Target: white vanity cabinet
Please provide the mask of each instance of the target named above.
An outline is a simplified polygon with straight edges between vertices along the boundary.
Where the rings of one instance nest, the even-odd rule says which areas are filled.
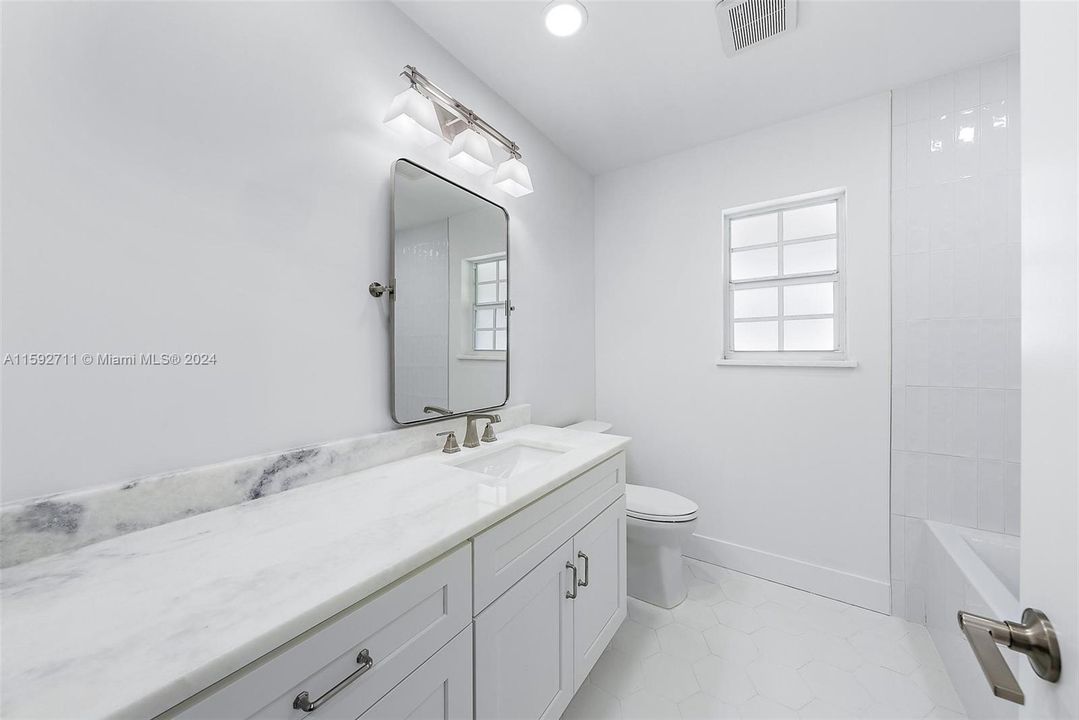
[[[575,692],[573,665],[573,601],[570,596],[572,579],[572,541],[568,541],[475,618],[475,720],[536,719],[558,719]]]
[[[365,720],[402,720],[406,718],[417,720],[469,720],[473,714],[473,663],[472,650],[473,640],[471,628],[467,628],[396,686],[361,716]]]
[[[619,454],[566,485],[561,499],[569,501],[553,507],[534,504],[473,540],[476,557],[489,554],[503,561],[490,564],[499,570],[517,565],[520,557],[528,557],[535,546],[561,541],[555,550],[516,581],[509,590],[485,607],[475,618],[475,720],[536,719],[558,719],[626,616],[624,456]],[[481,587],[493,582],[476,567],[477,600],[485,595]],[[515,557],[486,547],[493,537],[500,548],[515,547],[521,553]],[[532,537],[533,545],[522,548],[515,538]],[[590,498],[582,509],[574,503],[582,497]],[[499,582],[507,580],[505,572],[498,572]]]
[[[626,523],[625,500],[623,496],[592,521],[574,537],[574,559],[579,575],[577,596],[573,602],[574,687],[579,687],[611,640],[627,615],[626,592]]]
[[[256,717],[260,720],[296,720],[313,715],[320,720],[355,720],[447,644],[471,626],[470,549],[467,542],[368,599],[317,626],[181,705],[165,716],[191,720],[238,720]],[[318,709],[306,712],[295,703],[302,692]],[[364,650],[369,662],[359,660]],[[337,691],[320,702],[335,687]]]
[[[557,720],[626,616],[625,498],[625,454],[619,451],[432,562],[310,630],[159,717],[187,720],[297,720],[308,717],[323,720]]]

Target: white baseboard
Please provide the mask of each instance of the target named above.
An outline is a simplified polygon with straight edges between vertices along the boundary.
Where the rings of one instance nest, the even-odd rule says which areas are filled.
[[[886,614],[890,613],[891,595],[889,583],[728,542],[695,534],[685,543],[684,554],[688,557],[718,565],[737,571],[804,590],[816,594]]]

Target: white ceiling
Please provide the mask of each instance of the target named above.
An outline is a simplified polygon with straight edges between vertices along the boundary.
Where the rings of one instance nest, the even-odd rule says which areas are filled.
[[[643,2],[584,0],[590,19],[583,31],[572,38],[555,38],[544,30],[541,11],[547,2],[421,1],[396,3],[413,20],[585,168],[597,174],[913,82],[1018,49],[1018,0],[800,0],[797,31],[764,43],[733,59],[724,56],[711,0]],[[437,81],[437,68],[420,68]]]

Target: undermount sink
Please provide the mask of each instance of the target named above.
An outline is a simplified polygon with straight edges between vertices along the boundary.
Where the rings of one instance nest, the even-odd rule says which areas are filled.
[[[543,465],[563,454],[565,450],[556,449],[521,443],[455,464],[460,468],[502,479],[506,479]]]

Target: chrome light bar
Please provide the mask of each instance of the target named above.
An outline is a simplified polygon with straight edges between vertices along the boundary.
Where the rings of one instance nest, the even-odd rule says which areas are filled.
[[[415,66],[406,65],[400,74],[410,82],[412,88],[444,110],[457,118],[465,126],[455,131],[447,127],[454,135],[470,127],[482,133],[501,146],[514,158],[520,159],[521,155],[518,145],[479,116],[472,110],[446,92],[417,70]],[[446,139],[453,140],[452,136]],[[451,125],[458,121],[452,121]]]

